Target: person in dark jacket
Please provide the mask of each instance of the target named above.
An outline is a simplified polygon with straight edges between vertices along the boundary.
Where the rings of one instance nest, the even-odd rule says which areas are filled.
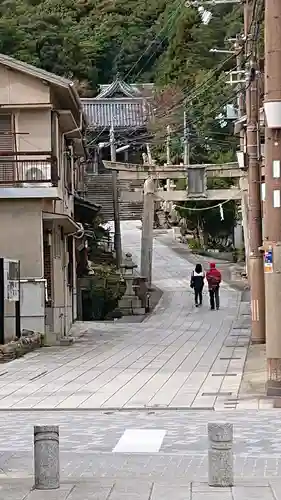
[[[197,307],[202,305],[202,294],[204,285],[204,281],[205,275],[203,271],[202,266],[201,264],[197,264],[194,271],[192,273],[191,277],[191,281],[190,285],[192,289],[193,287],[195,299],[195,306]],[[199,305],[198,302],[198,298],[199,300]]]
[[[218,310],[220,305],[219,296],[219,291],[221,280],[221,275],[220,271],[216,268],[216,264],[214,263],[210,263],[210,268],[208,272],[206,274],[206,278],[208,283],[210,302],[210,306],[211,310],[214,310],[216,305],[216,309]]]

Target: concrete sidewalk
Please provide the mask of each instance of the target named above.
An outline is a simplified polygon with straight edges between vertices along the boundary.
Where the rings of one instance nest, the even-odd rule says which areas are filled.
[[[84,482],[63,482],[58,490],[41,491],[37,490],[32,490],[32,480],[0,480],[0,498],[4,500],[281,500],[281,480],[246,482],[248,481],[239,482],[231,488],[210,488],[207,483],[199,482],[178,482],[167,484],[168,483],[149,481],[131,481],[119,480],[113,481],[102,479],[92,481],[88,480]]]
[[[91,322],[75,326],[83,332],[72,347],[44,348],[3,366],[0,372],[0,409],[43,409],[156,408],[237,408],[237,399],[250,338],[249,328],[245,324],[245,317],[249,312],[248,304],[241,302],[241,293],[223,282],[221,289],[221,310],[210,312],[206,290],[202,309],[195,309],[193,293],[189,286],[192,265],[156,239],[154,247],[153,283],[164,292],[162,298],[151,315],[141,323],[107,322]],[[123,250],[131,252],[139,263],[141,231],[129,225],[122,228]]]

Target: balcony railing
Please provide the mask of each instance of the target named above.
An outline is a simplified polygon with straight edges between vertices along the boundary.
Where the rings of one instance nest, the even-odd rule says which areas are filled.
[[[56,158],[52,158],[40,160],[34,159],[35,158],[22,160],[0,157],[0,184],[5,185],[12,185],[25,187],[34,185],[38,187],[38,185],[51,186],[58,186],[58,170]]]

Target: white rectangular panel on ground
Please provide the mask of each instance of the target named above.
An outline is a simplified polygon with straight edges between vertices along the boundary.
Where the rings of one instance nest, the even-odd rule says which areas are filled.
[[[166,430],[152,429],[126,429],[124,433],[113,450],[113,452],[122,453],[154,453],[159,451],[166,433]]]

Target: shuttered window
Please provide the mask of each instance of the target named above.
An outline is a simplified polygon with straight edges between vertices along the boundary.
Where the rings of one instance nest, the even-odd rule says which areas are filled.
[[[0,181],[10,182],[14,180],[14,172],[13,155],[6,156],[2,153],[13,153],[15,150],[15,139],[13,119],[13,114],[0,114],[0,153],[1,151],[0,160]]]
[[[47,302],[50,302],[52,298],[52,273],[51,252],[51,248],[48,243],[48,242],[44,240],[44,250],[43,254],[44,258],[44,277],[47,281],[47,292],[48,298]]]

